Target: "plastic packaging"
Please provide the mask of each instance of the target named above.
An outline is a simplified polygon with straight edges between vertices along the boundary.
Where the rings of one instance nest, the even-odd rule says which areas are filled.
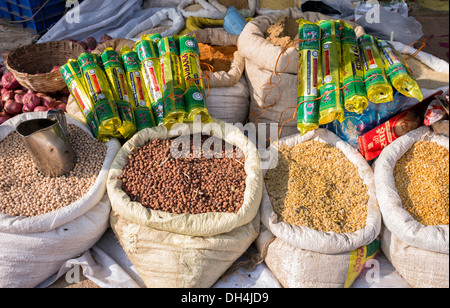
[[[320,27],[316,24],[310,22],[303,19],[299,19],[299,39],[301,40],[299,44],[299,65],[298,104],[302,103],[298,109],[298,128],[302,135],[308,132],[319,128],[319,113],[320,103],[318,94],[320,67]]]
[[[175,37],[165,37],[159,41],[158,46],[160,58],[161,72],[161,84],[163,88],[164,116],[164,125],[169,129],[177,123],[183,123],[187,115],[186,106],[184,100],[184,95],[185,87],[183,75],[181,68],[181,63],[177,46],[177,41]]]
[[[62,76],[72,96],[76,103],[79,110],[83,116],[86,123],[89,127],[94,136],[99,140],[103,142],[107,142],[110,140],[106,136],[100,135],[99,128],[99,122],[95,113],[94,104],[90,97],[88,95],[86,91],[80,67],[78,61],[74,59],[69,59],[67,63],[59,68]]]
[[[339,21],[329,20],[318,21],[321,31],[321,49],[322,83],[320,87],[320,96],[322,96],[320,103],[320,117],[319,122],[321,126],[332,122],[337,119],[341,122],[345,119],[344,112],[345,112],[342,92],[340,88],[341,88],[340,72],[341,68],[341,27]]]
[[[247,21],[237,10],[234,6],[230,6],[226,13],[225,17],[224,18],[224,24],[223,24],[225,31],[233,35],[240,35],[247,23]]]
[[[79,56],[78,60],[85,83],[87,91],[94,103],[95,112],[99,122],[99,134],[102,135],[120,138],[121,136],[119,130],[122,126],[122,122],[119,115],[114,98],[104,71],[95,58],[92,53],[84,53]]]
[[[393,87],[403,95],[416,98],[418,101],[422,101],[424,97],[422,92],[417,82],[410,73],[407,68],[404,61],[401,56],[389,42],[381,40],[377,43],[383,60],[386,73]]]
[[[364,69],[355,31],[350,25],[342,21],[341,20],[342,32],[341,40],[342,48],[342,58],[341,79],[343,88],[344,102],[345,109],[350,112],[359,113],[361,114],[368,106],[369,102],[367,96],[366,88],[364,82]]]
[[[163,124],[164,119],[164,115],[163,92],[161,83],[161,68],[159,64],[158,51],[154,42],[147,36],[143,36],[140,41],[135,44],[135,49],[141,62],[141,71],[144,78],[145,89],[149,97],[152,110],[155,120],[157,126]]]
[[[121,51],[121,54],[127,78],[126,78],[131,90],[132,96],[132,109],[134,114],[136,126],[138,132],[146,128],[151,128],[155,126],[155,122],[148,97],[145,91],[144,85],[144,81],[142,78],[141,67],[137,53],[124,46]]]
[[[369,35],[365,34],[358,38],[358,42],[360,47],[361,56],[363,57],[364,69],[364,78],[369,101],[380,104],[389,102],[393,100],[393,89],[385,74],[384,64],[377,46],[377,39]]]
[[[124,139],[128,139],[136,133],[136,126],[134,116],[131,105],[131,93],[126,78],[125,70],[120,56],[118,52],[111,48],[107,48],[101,55],[101,57],[106,75],[109,81],[112,93],[114,97],[120,117],[122,121],[122,126],[118,129]]]
[[[195,36],[182,36],[179,38],[180,46],[180,56],[183,74],[185,81],[186,91],[184,98],[186,106],[187,116],[186,121],[193,121],[199,115],[202,123],[211,123],[211,118],[206,105],[206,93],[204,83],[202,79],[204,75],[200,65],[200,54],[198,42]]]

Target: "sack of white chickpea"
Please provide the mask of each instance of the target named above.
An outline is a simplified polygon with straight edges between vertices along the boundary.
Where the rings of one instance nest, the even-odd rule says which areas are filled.
[[[169,131],[163,126],[141,131],[125,144],[116,156],[108,175],[107,188],[112,207],[111,226],[125,252],[147,287],[178,288],[209,288],[232,267],[233,263],[244,254],[257,237],[260,230],[260,218],[259,209],[262,192],[262,175],[259,152],[238,128],[214,118],[212,123],[204,125],[199,133],[195,131],[196,124],[181,124]]]
[[[423,126],[401,137],[385,148],[374,164],[374,171],[377,197],[383,217],[383,225],[381,235],[381,249],[397,271],[413,288],[449,288],[449,140],[448,136],[433,132],[430,128]]]
[[[47,118],[47,112],[24,113],[9,120],[0,126],[0,288],[34,288],[46,281],[59,271],[62,265],[71,259],[78,257],[92,247],[109,227],[110,202],[106,192],[106,176],[113,159],[120,148],[119,140],[114,139],[104,144],[95,139],[86,125],[66,114],[68,138],[77,160],[75,165],[71,171],[61,176],[53,177],[46,176],[37,166],[16,129],[18,125],[24,121]]]
[[[364,269],[364,264],[375,257],[379,250],[379,235],[381,227],[381,215],[376,200],[373,172],[368,164],[358,151],[328,130],[318,129],[302,136],[299,134],[283,138],[269,148],[272,152],[270,166],[265,175],[265,186],[261,207],[262,230],[256,244],[262,258],[283,287],[290,288],[349,288]]]

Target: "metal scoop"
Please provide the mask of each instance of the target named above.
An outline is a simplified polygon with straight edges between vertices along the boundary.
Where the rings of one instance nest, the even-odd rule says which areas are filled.
[[[68,173],[74,168],[76,161],[76,155],[72,148],[71,143],[68,137],[68,133],[67,124],[64,112],[61,110],[52,110],[48,110],[47,118],[29,120],[21,123],[17,127],[17,131],[22,137],[22,139],[34,162],[42,174],[49,177],[57,177]]]

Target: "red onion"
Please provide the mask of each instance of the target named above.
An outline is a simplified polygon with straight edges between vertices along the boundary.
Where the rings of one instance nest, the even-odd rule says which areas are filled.
[[[15,94],[14,93],[12,90],[6,90],[5,92],[4,90],[1,97],[4,102],[8,101],[6,100],[14,99]]]
[[[47,107],[49,109],[55,108],[56,106],[56,100],[53,98],[49,96],[41,96],[41,105]]]
[[[7,100],[4,105],[4,110],[11,115],[16,115],[22,112],[23,104],[19,103],[12,99],[8,100]]]
[[[87,37],[84,41],[86,43],[88,51],[89,49],[94,50],[97,46],[97,42],[95,38],[91,37]]]
[[[42,99],[35,94],[33,93],[27,93],[23,98],[24,112],[29,112],[33,111],[36,107],[40,105]]]
[[[9,73],[4,74],[2,78],[2,81],[3,87],[9,90],[14,90],[22,86],[20,84],[11,72],[7,72]]]
[[[58,109],[60,109],[64,111],[65,112],[67,111],[67,107],[66,109],[67,105],[65,103],[59,102],[58,103],[55,108]]]
[[[44,112],[49,110],[47,107],[43,106],[38,106],[32,111],[37,112]]]
[[[25,94],[21,93],[16,93],[14,97],[14,100],[19,103],[23,104],[23,99]]]

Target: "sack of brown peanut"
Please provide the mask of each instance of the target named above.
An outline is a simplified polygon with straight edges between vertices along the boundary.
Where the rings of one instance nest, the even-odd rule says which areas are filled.
[[[181,124],[168,131],[164,126],[141,131],[123,146],[114,160],[108,176],[107,187],[112,206],[111,226],[126,254],[147,287],[188,288],[211,287],[253,243],[260,230],[259,208],[262,194],[262,174],[259,155],[256,148],[240,130],[214,118],[212,123],[199,128],[197,124]],[[214,147],[214,154],[208,153]]]
[[[77,159],[77,163],[70,173],[56,177],[45,176],[39,172],[21,137],[16,131],[16,126],[25,121],[46,118],[47,112],[24,113],[11,119],[0,126],[0,288],[25,288],[36,287],[58,272],[63,264],[69,260],[77,257],[92,247],[100,238],[109,226],[108,221],[111,208],[106,191],[106,176],[113,159],[120,148],[120,143],[115,139],[105,144],[101,143],[94,138],[86,125],[66,115],[71,145]]]
[[[270,166],[265,175],[265,186],[261,207],[262,232],[256,243],[264,261],[283,287],[290,288],[349,288],[365,267],[365,263],[375,257],[379,249],[379,235],[381,227],[381,214],[377,205],[373,173],[369,165],[358,151],[328,130],[321,129],[302,135],[298,134],[293,136],[282,138],[267,150],[272,152]]]
[[[381,240],[381,249],[400,275],[413,287],[420,288],[449,288],[449,138],[441,134],[433,133],[428,127],[424,126],[407,134],[396,140],[384,149],[374,165],[375,180],[377,197],[383,217],[383,224]]]
[[[245,75],[249,84],[250,92],[250,98],[249,121],[253,123],[278,123],[281,130],[281,125],[286,122],[281,132],[281,137],[287,136],[298,133],[296,116],[298,80],[298,44],[290,45],[298,36],[299,25],[296,21],[301,18],[313,22],[334,19],[319,13],[311,12],[300,13],[292,8],[281,13],[257,17],[247,24],[239,37],[238,46],[240,54],[245,58]],[[347,22],[355,28],[357,36],[364,34],[364,29],[351,22]]]

